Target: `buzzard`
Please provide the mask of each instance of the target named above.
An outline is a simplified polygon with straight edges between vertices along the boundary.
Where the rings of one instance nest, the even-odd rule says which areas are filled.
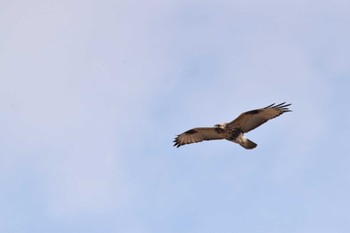
[[[281,115],[286,112],[290,112],[291,110],[287,108],[292,104],[287,104],[285,102],[278,104],[272,104],[266,107],[259,109],[251,110],[240,114],[237,118],[232,121],[228,123],[218,124],[213,127],[206,127],[194,128],[187,131],[177,136],[174,141],[174,146],[179,147],[186,144],[195,143],[200,142],[204,140],[214,140],[225,139],[239,144],[246,149],[251,149],[256,148],[257,144],[245,137],[244,134],[258,127],[269,120]]]

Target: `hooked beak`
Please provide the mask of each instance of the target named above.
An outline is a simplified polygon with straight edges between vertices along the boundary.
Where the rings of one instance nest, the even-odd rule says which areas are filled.
[[[225,125],[223,124],[217,124],[213,127],[218,128],[224,129],[225,127]]]

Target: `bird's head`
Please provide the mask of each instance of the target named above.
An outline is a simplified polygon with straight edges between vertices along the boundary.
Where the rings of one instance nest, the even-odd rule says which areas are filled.
[[[217,124],[213,127],[218,128],[225,129],[227,124],[228,123],[224,123],[222,124]]]

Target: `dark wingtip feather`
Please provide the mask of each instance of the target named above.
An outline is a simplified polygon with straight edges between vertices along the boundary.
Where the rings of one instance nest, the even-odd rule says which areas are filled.
[[[286,102],[282,102],[282,103],[276,105],[275,103],[274,103],[270,105],[265,107],[264,109],[271,108],[276,108],[282,110],[284,111],[282,112],[289,112],[293,111],[288,108],[288,107],[293,104],[289,103],[291,104],[286,104]]]
[[[287,102],[284,102],[280,104],[279,103],[278,108],[283,110],[285,112],[290,112],[293,110],[291,110],[287,107],[291,106],[291,103],[287,104],[284,104]]]
[[[174,141],[174,145],[173,146],[178,148],[178,147],[182,146],[181,145],[178,139],[178,135],[174,140],[173,143]]]
[[[276,104],[274,103],[272,104],[271,104],[263,108],[266,109],[272,107]]]

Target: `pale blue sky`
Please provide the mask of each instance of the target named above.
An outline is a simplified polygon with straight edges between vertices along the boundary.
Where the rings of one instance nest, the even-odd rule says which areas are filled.
[[[350,83],[350,2],[346,0],[324,1],[309,0],[277,1],[194,0],[182,1],[78,1],[31,1],[0,1],[0,233],[98,233],[215,233],[247,232],[252,233],[346,233],[350,231],[350,155],[348,133],[350,129],[348,104]],[[241,112],[284,101],[292,103],[292,111],[246,135],[258,144],[257,149],[249,151],[227,141],[208,142],[175,148],[171,144],[176,134],[197,126],[208,126],[232,120]]]

